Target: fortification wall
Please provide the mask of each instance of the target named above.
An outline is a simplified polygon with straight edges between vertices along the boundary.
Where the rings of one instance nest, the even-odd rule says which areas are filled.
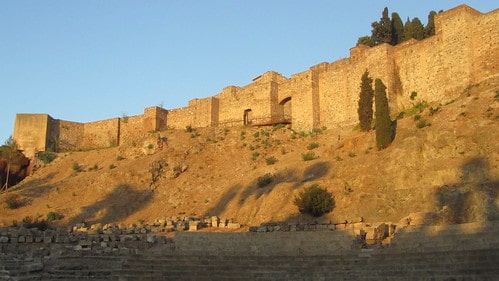
[[[191,108],[194,113],[192,118],[192,122],[191,126],[195,124],[196,127],[204,127],[217,126],[219,121],[218,119],[219,105],[219,99],[212,97],[202,99],[196,99],[189,101],[188,107]]]
[[[84,136],[84,124],[82,123],[68,121],[55,119],[53,122],[55,124],[52,126],[51,134],[52,138],[57,139],[56,151],[70,151],[79,149],[83,142]]]
[[[144,109],[143,120],[143,127],[145,132],[154,131],[156,131],[166,129],[167,123],[167,110],[157,106],[153,106],[155,107],[149,107]]]
[[[119,144],[119,136],[120,118],[113,118],[111,119],[87,123],[84,124],[84,131],[83,142],[81,148],[85,149],[89,148],[93,148],[114,146]]]
[[[126,144],[130,145],[139,135],[143,133],[144,129],[143,115],[137,115],[135,116],[129,116],[123,117],[119,119],[119,129],[120,127],[119,136],[119,144]]]
[[[47,147],[48,132],[48,128],[49,120],[52,119],[48,114],[16,114],[13,137],[16,141],[19,147],[24,150],[24,154],[28,157],[34,157],[34,154],[39,151],[45,151]]]
[[[368,70],[372,79],[381,79],[385,85],[392,117],[404,108],[411,107],[414,102],[421,101],[445,103],[458,97],[470,86],[486,79],[497,79],[499,60],[499,25],[499,9],[483,14],[464,4],[435,16],[436,35],[421,41],[411,40],[395,46],[384,44],[374,47],[358,46],[350,49],[350,57],[330,63],[326,62],[313,66],[308,70],[292,75],[289,79],[271,70],[254,79],[252,83],[243,87],[229,86],[223,89],[221,93],[211,97],[191,100],[187,107],[167,110],[157,107],[146,108],[143,115],[129,118],[130,124],[118,118],[84,124],[83,136],[81,126],[77,123],[60,120],[49,124],[49,115],[30,116],[22,115],[16,116],[15,138],[22,147],[34,150],[45,150],[51,137],[57,136],[64,149],[103,147],[130,140],[144,132],[161,130],[167,127],[180,129],[190,126],[195,127],[257,125],[291,121],[293,129],[308,130],[319,127],[333,127],[356,124],[358,120],[357,112],[361,78],[364,71]],[[415,101],[410,99],[411,92],[418,93]]]
[[[178,108],[169,110],[167,116],[167,126],[171,128],[178,129],[184,129],[188,126],[192,126],[199,127],[194,124],[194,111],[189,107],[181,107],[183,108]]]
[[[499,37],[499,30],[498,26],[499,18],[499,9],[479,16],[475,21],[474,27],[477,32],[471,33],[474,35],[472,40],[473,44],[472,48],[474,55],[473,69],[472,73],[474,74],[473,79],[474,83],[479,82],[480,79],[487,79],[498,76],[499,54],[499,45],[497,41]]]

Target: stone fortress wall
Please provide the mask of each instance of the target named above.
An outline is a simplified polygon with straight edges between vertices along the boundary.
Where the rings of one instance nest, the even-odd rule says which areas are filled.
[[[396,114],[404,108],[411,107],[413,102],[409,97],[412,92],[417,92],[417,101],[438,102],[445,103],[461,95],[469,86],[488,79],[497,79],[499,60],[499,8],[484,14],[465,5],[462,5],[435,16],[436,35],[421,41],[411,40],[395,46],[384,44],[375,47],[359,46],[350,49],[350,57],[330,63],[325,62],[311,67],[307,70],[287,78],[274,71],[267,72],[254,79],[252,83],[243,87],[233,86],[224,87],[221,93],[205,98],[191,100],[186,107],[168,110],[158,107],[145,108],[143,115],[110,119],[88,123],[79,123],[54,119],[46,114],[17,114],[13,137],[28,154],[57,147],[57,150],[71,150],[103,147],[125,143],[142,134],[167,128],[204,127],[255,125],[266,125],[280,123],[290,123],[294,130],[309,130],[324,126],[330,128],[358,123],[357,111],[360,83],[363,72],[367,69],[373,79],[380,78],[385,84],[392,114]]]

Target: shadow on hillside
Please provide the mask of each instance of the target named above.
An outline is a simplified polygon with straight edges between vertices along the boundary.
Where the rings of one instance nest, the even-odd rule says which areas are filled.
[[[57,187],[52,186],[47,184],[57,173],[54,172],[47,175],[45,178],[32,180],[24,183],[24,182],[10,188],[7,192],[14,192],[21,191],[21,197],[23,197],[24,205],[30,205],[33,200],[46,194],[56,188],[57,191]]]
[[[81,213],[70,220],[68,225],[73,225],[84,222],[89,224],[98,223],[104,224],[118,221],[123,219],[140,210],[152,200],[153,194],[151,190],[136,190],[134,187],[127,184],[120,184],[102,200],[96,202],[88,206],[82,207]]]
[[[279,184],[287,182],[294,183],[292,186],[292,190],[302,187],[306,182],[319,179],[327,175],[331,168],[331,164],[325,161],[321,161],[310,165],[303,172],[301,176],[297,175],[300,173],[295,169],[285,169],[272,174],[272,181],[264,186],[259,187],[259,182],[264,175],[256,178],[248,185],[244,187],[240,184],[235,185],[228,190],[220,199],[217,204],[208,210],[205,214],[207,216],[218,215],[227,209],[227,204],[234,200],[238,196],[237,206],[241,207],[247,198],[253,195],[256,197],[256,201],[264,195],[270,194],[275,188]]]
[[[498,195],[499,181],[491,181],[489,175],[489,165],[486,158],[481,157],[475,157],[462,165],[461,170],[461,183],[445,185],[439,188],[435,194],[436,206],[439,210],[438,223],[445,224],[454,224],[476,222],[499,219],[499,214],[495,201]]]

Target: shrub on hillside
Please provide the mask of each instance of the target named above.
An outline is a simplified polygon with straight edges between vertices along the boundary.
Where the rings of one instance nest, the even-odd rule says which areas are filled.
[[[294,203],[298,208],[301,213],[306,213],[316,217],[322,216],[324,214],[329,212],[333,209],[335,204],[334,199],[332,193],[328,192],[326,188],[321,188],[319,185],[315,184],[306,188],[302,191],[299,194],[294,200]]]
[[[64,216],[62,214],[55,212],[51,212],[47,213],[47,217],[46,215],[48,221],[53,221],[62,219]]]
[[[48,151],[44,152],[40,152],[37,154],[37,158],[41,160],[44,164],[48,164],[54,160],[57,156],[57,154],[53,152],[49,152]]]
[[[272,165],[276,163],[277,162],[277,158],[273,156],[269,157],[268,157],[264,160],[266,160],[267,165]]]
[[[258,177],[257,182],[258,187],[262,188],[268,185],[273,182],[274,176],[272,174],[268,173],[266,173],[266,174],[260,177]]]
[[[313,151],[309,151],[309,152],[302,154],[302,157],[303,161],[308,161],[316,159],[315,153]]]
[[[5,203],[8,209],[16,209],[22,206],[22,202],[21,198],[17,195],[10,195],[5,199]]]

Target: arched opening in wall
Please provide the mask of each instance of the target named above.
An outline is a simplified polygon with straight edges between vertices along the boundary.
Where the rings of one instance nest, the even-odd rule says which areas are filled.
[[[279,113],[278,112],[279,120],[282,123],[291,123],[292,119],[292,114],[291,97],[286,97],[280,102],[278,107]]]
[[[252,110],[250,109],[246,109],[245,111],[244,109],[243,122],[245,126],[248,126],[252,124]]]

